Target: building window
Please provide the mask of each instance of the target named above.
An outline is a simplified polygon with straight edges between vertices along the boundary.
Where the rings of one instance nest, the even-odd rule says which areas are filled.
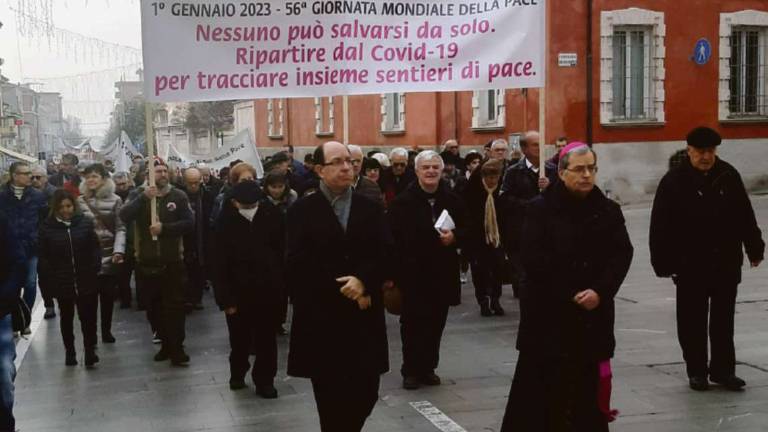
[[[381,126],[382,132],[401,132],[405,131],[405,93],[390,93],[382,95],[382,103],[381,108],[382,118],[382,122]]]
[[[284,104],[282,99],[274,100],[276,99],[268,99],[267,106],[267,111],[268,133],[269,138],[281,139],[283,136]]]
[[[329,136],[334,134],[334,102],[333,97],[315,97],[315,132],[317,136]]]
[[[747,116],[766,116],[768,112],[766,105],[766,94],[765,90],[766,84],[766,29],[758,27],[735,27],[731,35],[730,75],[729,90],[730,88],[729,109],[732,117]]]
[[[472,102],[473,110],[472,126],[474,129],[499,128],[503,128],[505,124],[505,94],[504,90],[498,89],[474,91],[473,94]]]
[[[719,72],[720,78],[719,93],[719,121],[768,120],[768,98],[766,94],[768,83],[768,74],[766,70],[768,55],[768,12],[752,10],[745,10],[736,12],[720,14]]]
[[[627,27],[615,29],[613,39],[613,120],[636,120],[655,119],[651,98],[653,82],[652,77],[650,33],[652,29],[641,27]]]
[[[605,11],[601,13],[601,74],[600,79],[601,123],[605,125],[614,125],[626,123],[663,123],[665,119],[664,107],[665,103],[664,81],[665,77],[665,38],[666,30],[663,13],[635,8],[614,11]]]

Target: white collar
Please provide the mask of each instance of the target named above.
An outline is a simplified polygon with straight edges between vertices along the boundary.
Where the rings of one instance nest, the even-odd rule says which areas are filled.
[[[526,158],[525,157],[526,166],[530,169],[536,173],[540,172],[539,171],[539,167],[535,166]]]

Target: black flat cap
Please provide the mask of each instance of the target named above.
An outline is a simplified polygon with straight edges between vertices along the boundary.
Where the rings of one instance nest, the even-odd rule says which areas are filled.
[[[722,141],[721,135],[711,128],[701,126],[694,129],[688,134],[686,139],[688,145],[697,148],[709,148],[719,146]]]
[[[235,185],[232,190],[232,199],[233,199],[242,204],[253,204],[262,199],[264,195],[262,190],[255,181],[244,181]]]

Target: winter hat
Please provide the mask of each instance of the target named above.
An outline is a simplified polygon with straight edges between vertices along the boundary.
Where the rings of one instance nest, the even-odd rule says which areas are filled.
[[[694,129],[688,134],[686,138],[687,144],[695,148],[709,148],[718,146],[721,144],[722,140],[721,136],[714,130],[710,128],[701,126]]]

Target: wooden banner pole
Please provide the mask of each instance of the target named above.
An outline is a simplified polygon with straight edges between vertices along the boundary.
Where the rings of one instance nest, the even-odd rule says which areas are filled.
[[[349,100],[347,95],[344,95],[343,98],[343,144],[345,145],[349,145]]]
[[[154,132],[152,106],[149,102],[145,102],[145,137],[147,153],[148,177],[148,185],[152,187],[156,186],[155,179],[154,163],[155,151]],[[151,199],[150,205],[151,217],[151,224],[154,224],[158,222],[157,206],[157,197]],[[157,236],[152,236],[153,241],[157,241]]]
[[[544,4],[545,8],[544,41],[544,86],[539,89],[539,132],[540,138],[539,155],[540,153],[539,170],[540,178],[545,178],[546,174],[545,170],[546,166],[546,147],[547,143],[546,122],[546,96],[547,74],[549,67],[549,16],[548,11],[549,1]]]

